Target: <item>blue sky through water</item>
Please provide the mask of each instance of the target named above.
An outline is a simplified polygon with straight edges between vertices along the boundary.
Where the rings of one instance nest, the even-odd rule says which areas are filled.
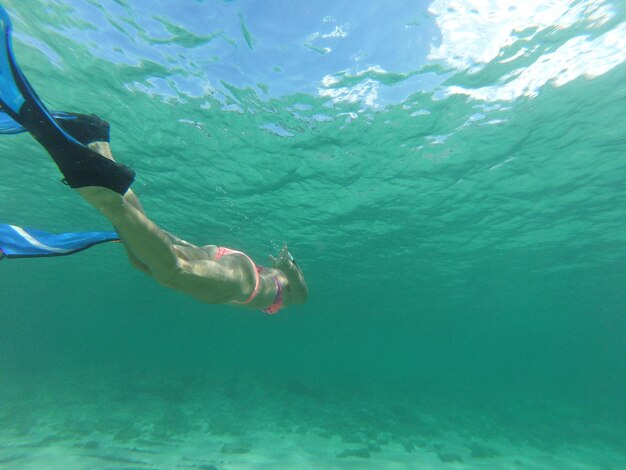
[[[593,78],[605,73],[626,60],[626,24],[623,12],[613,2],[586,0],[548,0],[521,4],[513,0],[495,3],[488,0],[400,0],[381,2],[319,0],[311,2],[235,0],[230,1],[204,0],[158,1],[136,0],[132,2],[74,0],[64,3],[58,14],[83,20],[48,26],[76,41],[88,44],[95,56],[113,63],[145,68],[158,63],[157,69],[148,79],[127,84],[134,90],[168,99],[181,100],[211,96],[220,100],[229,95],[228,86],[253,89],[259,96],[278,97],[300,92],[323,97],[332,102],[357,102],[366,108],[401,102],[416,91],[436,91],[434,97],[442,99],[458,93],[479,101],[512,101],[521,96],[535,96],[545,84],[560,86],[580,77]],[[503,72],[493,77],[495,81],[473,89],[460,86],[440,86],[450,75],[460,72],[475,74],[490,64],[497,64]],[[24,28],[16,28],[16,38],[41,50],[56,64],[60,59],[52,48],[24,32]],[[549,35],[551,41],[537,42],[540,34]]]

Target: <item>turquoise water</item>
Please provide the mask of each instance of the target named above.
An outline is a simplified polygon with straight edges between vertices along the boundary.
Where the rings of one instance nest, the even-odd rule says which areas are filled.
[[[134,186],[148,214],[163,227],[194,243],[224,245],[244,250],[261,263],[286,241],[307,276],[310,301],[273,317],[230,307],[204,305],[161,287],[128,266],[121,246],[100,246],[68,258],[0,261],[0,468],[105,468],[290,469],[537,468],[615,469],[626,467],[626,266],[626,65],[626,12],[624,2],[545,0],[540,2],[434,1],[353,2],[221,1],[2,1],[14,20],[16,56],[28,78],[50,109],[97,113],[111,122],[113,153],[138,172]],[[3,183],[0,187],[0,221],[52,231],[109,230],[107,222],[63,184],[53,163],[30,136],[0,137]]]

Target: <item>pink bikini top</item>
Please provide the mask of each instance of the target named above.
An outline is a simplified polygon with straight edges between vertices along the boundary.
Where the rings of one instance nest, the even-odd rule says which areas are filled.
[[[240,254],[246,257],[250,262],[254,268],[255,276],[255,288],[249,297],[244,302],[233,301],[233,303],[242,304],[249,304],[257,295],[260,288],[260,274],[265,268],[262,266],[257,266],[251,258],[246,254],[240,251],[230,249],[226,247],[218,247],[215,257],[215,261],[219,261],[224,256],[235,254]],[[282,307],[282,285],[278,278],[274,275],[273,276],[276,286],[276,295],[272,304],[262,311],[269,314],[276,314]]]

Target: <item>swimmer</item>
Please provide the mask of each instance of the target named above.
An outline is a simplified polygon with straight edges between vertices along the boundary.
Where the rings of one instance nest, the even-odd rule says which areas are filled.
[[[303,304],[308,297],[308,289],[302,272],[285,245],[275,259],[271,257],[272,267],[259,266],[243,252],[213,245],[197,246],[166,232],[146,215],[137,196],[130,188],[135,176],[134,170],[116,162],[111,152],[109,124],[97,116],[67,113],[49,113],[19,68],[14,58],[11,43],[11,22],[5,10],[0,5],[0,114],[5,113],[16,128],[23,127],[46,149],[63,175],[65,182],[112,223],[124,245],[131,264],[163,285],[210,304],[224,304],[260,310],[271,315],[290,305]]]

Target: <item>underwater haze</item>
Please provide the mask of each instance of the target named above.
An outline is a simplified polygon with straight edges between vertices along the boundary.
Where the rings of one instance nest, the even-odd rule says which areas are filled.
[[[0,260],[0,469],[622,469],[626,465],[626,4],[621,0],[392,0],[388,1],[186,0],[0,0],[13,19],[15,56],[27,77],[49,109],[98,114],[111,123],[113,154],[138,173],[133,186],[150,217],[167,230],[195,244],[217,244],[243,250],[261,264],[285,242],[304,271],[310,291],[308,302],[275,315],[201,303],[161,287],[129,265],[121,245],[103,245],[69,257]],[[105,220],[63,183],[54,163],[30,135],[0,136],[0,222],[56,232],[112,229]]]

